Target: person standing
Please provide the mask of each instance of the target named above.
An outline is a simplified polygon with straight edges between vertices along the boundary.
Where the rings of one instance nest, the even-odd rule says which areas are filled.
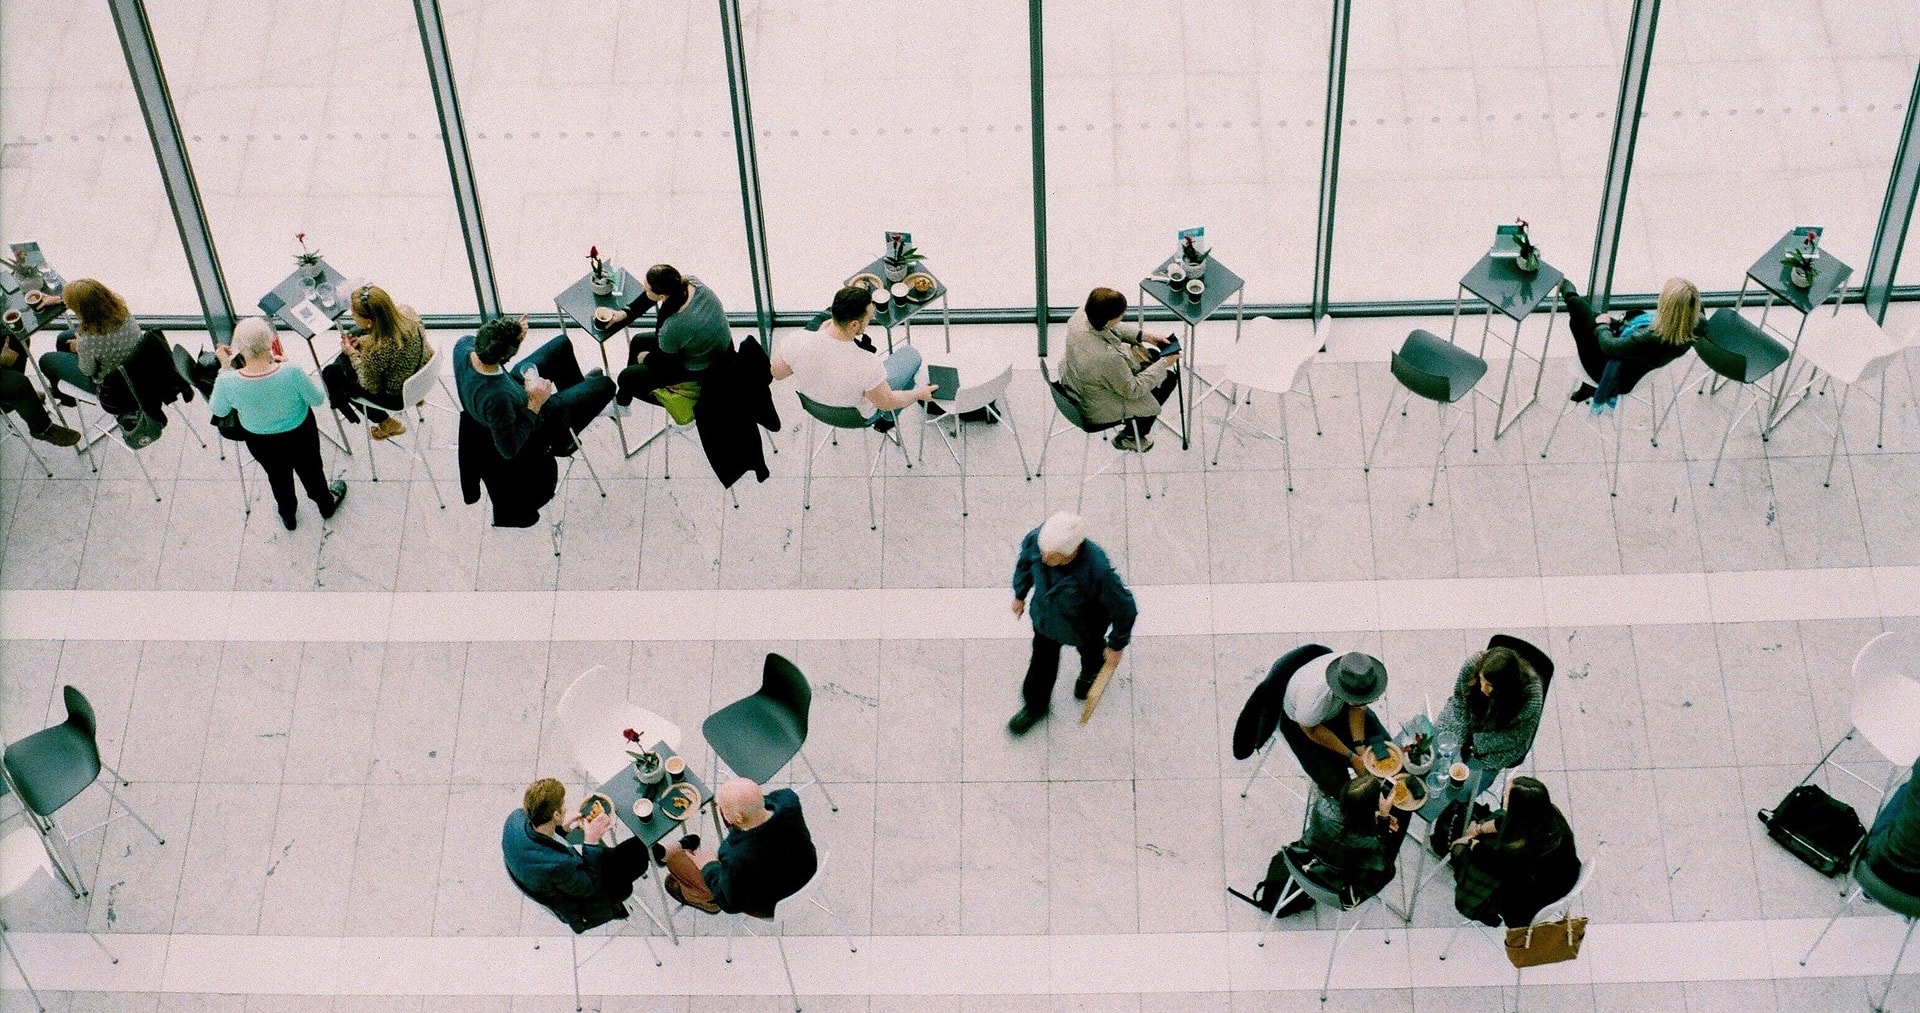
[[[1130,640],[1137,613],[1135,599],[1098,545],[1086,539],[1087,521],[1081,516],[1061,511],[1024,537],[1012,580],[1012,612],[1017,618],[1029,612],[1029,594],[1034,635],[1030,664],[1022,688],[1023,706],[1007,724],[1012,734],[1023,735],[1048,714],[1063,646],[1074,646],[1082,660],[1074,691],[1075,699],[1086,699],[1098,675],[1117,667]]]
[[[242,320],[234,331],[231,345],[216,346],[215,352],[224,368],[216,381],[208,404],[215,418],[236,411],[248,449],[264,470],[284,527],[290,531],[297,529],[295,485],[296,475],[324,520],[332,517],[347,494],[346,482],[326,480],[312,408],[324,405],[324,393],[310,374],[274,356],[275,329],[267,319],[255,317]],[[236,354],[242,363],[234,368]]]

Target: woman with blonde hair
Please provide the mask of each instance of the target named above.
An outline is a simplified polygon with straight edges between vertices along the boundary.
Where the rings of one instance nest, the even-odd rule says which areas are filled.
[[[131,359],[143,334],[122,298],[95,279],[83,278],[69,281],[57,299],[40,302],[42,311],[63,302],[76,318],[75,326],[61,332],[56,341],[56,350],[41,356],[40,363],[53,396],[63,404],[71,406],[77,402],[59,390],[62,380],[89,393],[97,393],[103,379]]]
[[[1591,382],[1582,382],[1569,399],[1573,401],[1611,405],[1618,396],[1632,391],[1642,377],[1684,355],[1696,338],[1704,335],[1706,326],[1698,288],[1687,279],[1676,277],[1667,279],[1653,311],[1644,311],[1625,318],[1597,316],[1589,300],[1578,295],[1570,279],[1562,279],[1559,288],[1567,308],[1569,323],[1582,367]]]
[[[357,333],[341,335],[341,354],[321,371],[331,403],[353,422],[359,416],[351,399],[359,398],[400,410],[403,385],[435,353],[426,340],[421,320],[411,307],[395,303],[383,289],[369,283],[353,288],[347,304]],[[382,440],[405,433],[406,427],[399,418],[375,409],[367,409],[371,438]]]
[[[223,368],[210,397],[210,409],[216,417],[236,411],[249,450],[265,471],[282,523],[288,531],[297,529],[295,486],[296,475],[324,519],[331,518],[348,492],[344,481],[327,482],[320,454],[319,437],[312,410],[324,403],[324,394],[310,374],[274,356],[275,329],[267,319],[256,317],[243,320],[235,329],[231,346],[215,347]],[[236,354],[242,364],[234,369]]]

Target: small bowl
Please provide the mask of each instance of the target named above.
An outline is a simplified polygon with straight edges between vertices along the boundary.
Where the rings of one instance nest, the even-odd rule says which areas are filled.
[[[872,290],[872,302],[874,306],[884,309],[891,302],[891,295],[887,288],[877,288]]]
[[[911,290],[903,280],[902,282],[893,283],[889,290],[893,297],[902,299],[906,298]]]
[[[630,808],[636,817],[643,820],[648,819],[652,816],[655,806],[651,800],[644,798],[637,798]]]
[[[670,757],[665,760],[665,768],[670,775],[677,777],[683,775],[686,769],[686,763],[683,757],[676,755]]]
[[[866,288],[872,291],[884,290],[886,287],[880,277],[871,273],[862,273],[851,278],[845,283],[849,286],[854,286]]]
[[[609,307],[599,307],[594,310],[593,315],[593,319],[595,323],[603,327],[610,323],[615,313],[613,309]]]

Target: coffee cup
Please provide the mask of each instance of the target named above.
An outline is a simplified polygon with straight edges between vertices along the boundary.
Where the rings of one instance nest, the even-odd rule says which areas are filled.
[[[887,288],[874,288],[871,293],[871,299],[874,306],[883,309],[887,306],[891,299],[891,295]]]
[[[903,281],[892,284],[889,290],[892,297],[897,298],[906,298],[911,290],[909,286]]]
[[[1169,280],[1177,285],[1185,281],[1186,277],[1186,271],[1183,265],[1176,261],[1170,264],[1166,269],[1166,274]]]
[[[1463,786],[1469,777],[1470,771],[1466,763],[1456,761],[1449,767],[1449,776],[1455,787]]]
[[[686,763],[683,757],[676,755],[666,759],[664,765],[669,775],[677,777],[684,774],[686,767]]]
[[[638,798],[632,805],[632,812],[639,819],[649,819],[654,812],[654,804],[651,800],[644,798]]]
[[[1201,301],[1205,290],[1205,283],[1198,278],[1188,280],[1185,284],[1185,288],[1189,302],[1197,303]]]
[[[23,316],[18,310],[8,309],[0,317],[0,321],[7,329],[16,331],[22,329],[23,323]]]
[[[615,311],[609,307],[597,307],[593,313],[593,318],[596,324],[604,327],[610,323],[614,315]]]

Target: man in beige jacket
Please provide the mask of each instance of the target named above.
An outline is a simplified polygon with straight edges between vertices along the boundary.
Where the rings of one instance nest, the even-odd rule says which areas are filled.
[[[1150,335],[1123,318],[1129,304],[1123,294],[1110,288],[1094,288],[1083,307],[1070,318],[1060,381],[1076,399],[1090,424],[1099,425],[1126,423],[1112,442],[1117,449],[1144,453],[1153,446],[1147,436],[1162,406],[1179,383],[1175,366],[1180,353],[1160,354],[1158,350],[1171,340],[1171,335]]]

